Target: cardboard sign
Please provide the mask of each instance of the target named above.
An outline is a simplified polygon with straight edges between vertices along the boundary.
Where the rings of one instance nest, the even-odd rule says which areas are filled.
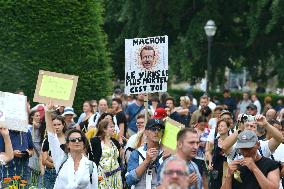
[[[27,97],[22,95],[15,94],[6,92],[1,92],[0,90],[0,122],[1,126],[3,126],[9,129],[14,130],[27,132],[28,130],[28,123],[27,102]]]
[[[139,94],[144,93],[163,92],[167,92],[168,70],[168,36],[157,36],[155,37],[139,38],[129,39],[125,39],[125,94]]]
[[[167,118],[165,121],[165,130],[163,135],[162,142],[163,146],[167,148],[171,151],[175,151],[176,150],[177,142],[177,135],[179,131],[183,128],[184,128],[184,125],[180,123],[179,123],[174,120],[170,118]]]
[[[41,70],[40,69],[38,78],[35,92],[33,101],[35,102],[44,103],[48,103],[51,101],[55,104],[63,106],[68,106],[72,107],[78,80],[78,76],[64,74],[46,71]]]

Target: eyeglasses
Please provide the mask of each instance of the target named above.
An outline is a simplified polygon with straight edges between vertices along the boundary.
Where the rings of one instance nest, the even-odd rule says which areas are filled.
[[[165,175],[172,176],[174,175],[174,173],[178,176],[187,176],[188,174],[189,173],[179,170],[168,170],[164,172]]]
[[[159,132],[162,131],[162,128],[158,127],[151,127],[149,128],[147,129],[154,132],[157,131]]]
[[[82,142],[83,141],[82,137],[79,137],[75,138],[69,138],[69,140],[67,141],[75,143],[76,142]]]
[[[143,126],[144,122],[138,122],[135,124],[139,125],[142,124]]]

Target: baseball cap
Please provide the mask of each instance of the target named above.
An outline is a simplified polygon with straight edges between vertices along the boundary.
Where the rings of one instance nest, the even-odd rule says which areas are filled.
[[[157,108],[155,111],[153,116],[151,117],[154,119],[162,119],[166,117],[167,115],[166,110],[163,108]]]
[[[247,108],[248,110],[249,108],[252,109],[257,110],[257,106],[254,104],[252,103],[248,105]]]
[[[251,148],[258,142],[258,138],[255,132],[253,131],[247,130],[242,131],[240,134],[239,134],[237,139],[236,148]]]
[[[147,129],[155,127],[161,127],[163,130],[165,127],[163,123],[160,119],[149,119],[146,125],[145,129]]]

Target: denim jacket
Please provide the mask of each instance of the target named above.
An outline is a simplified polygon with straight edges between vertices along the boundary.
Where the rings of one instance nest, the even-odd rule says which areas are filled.
[[[145,189],[146,183],[146,171],[139,179],[138,177],[135,170],[139,165],[139,154],[138,149],[132,152],[129,158],[127,166],[126,181],[127,185],[130,186],[135,185],[136,187],[134,188],[140,188],[138,185]],[[152,177],[152,186],[156,186],[157,184],[157,171],[161,163],[162,159],[161,157],[160,160],[161,161],[156,161],[156,162],[153,166],[154,172],[153,170]],[[147,147],[146,143],[143,147],[143,149],[146,153],[147,149]],[[144,158],[146,158],[145,156]],[[160,155],[160,152],[159,153]]]

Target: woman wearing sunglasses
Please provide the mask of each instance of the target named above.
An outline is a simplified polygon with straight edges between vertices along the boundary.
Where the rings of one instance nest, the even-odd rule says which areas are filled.
[[[98,180],[97,169],[96,165],[85,156],[86,152],[88,148],[88,142],[85,136],[81,131],[74,129],[69,130],[66,134],[66,148],[64,152],[60,147],[60,143],[55,130],[54,131],[53,126],[51,115],[52,110],[53,112],[53,106],[49,103],[45,114],[49,145],[53,159],[57,176],[55,184],[53,189],[89,189],[98,188]]]
[[[100,179],[99,184],[99,188],[102,189],[108,188],[115,189],[122,189],[123,187],[121,173],[121,169],[120,165],[121,161],[120,154],[121,148],[119,142],[112,137],[115,131],[115,128],[112,116],[108,115],[103,119],[98,121],[98,131],[95,137],[90,140],[92,152],[93,151],[92,156],[90,156],[90,159],[95,162],[98,167],[98,172]]]

